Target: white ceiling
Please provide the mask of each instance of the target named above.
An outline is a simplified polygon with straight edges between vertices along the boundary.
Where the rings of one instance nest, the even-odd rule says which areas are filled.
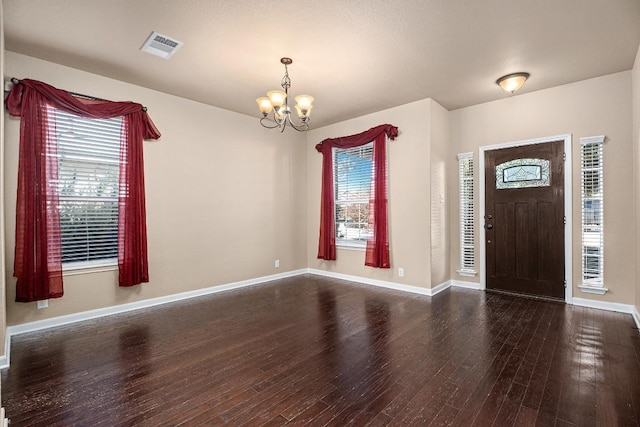
[[[291,95],[305,93],[315,96],[311,127],[317,127],[429,97],[451,110],[509,96],[494,84],[499,76],[521,70],[532,74],[519,94],[631,69],[640,43],[640,0],[282,0],[278,1],[168,0],[3,0],[6,49],[257,117],[256,98],[278,87],[285,70],[278,60],[285,55],[294,59],[289,71],[292,80]],[[185,43],[169,61],[138,51],[153,30]]]

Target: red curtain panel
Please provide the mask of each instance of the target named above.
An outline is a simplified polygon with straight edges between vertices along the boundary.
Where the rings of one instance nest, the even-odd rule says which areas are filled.
[[[332,148],[338,148],[343,149],[361,146],[373,141],[373,155],[374,171],[372,191],[370,203],[369,225],[373,231],[373,237],[367,240],[365,265],[380,268],[390,268],[387,216],[386,165],[386,138],[393,140],[398,136],[398,128],[389,124],[383,124],[356,135],[327,139],[316,145],[316,150],[323,154],[322,171],[321,211],[318,253],[318,259],[335,260],[336,256],[334,202],[333,163]]]
[[[17,279],[16,292],[16,301],[25,302],[61,297],[63,292],[60,221],[58,209],[57,176],[57,140],[54,127],[55,120],[48,121],[47,112],[50,107],[88,118],[107,118],[123,116],[125,125],[121,140],[118,250],[119,280],[120,286],[130,286],[149,281],[146,239],[146,226],[142,139],[158,139],[160,134],[141,104],[127,101],[121,102],[82,99],[42,82],[24,79],[14,84],[5,102],[8,113],[21,119],[16,222],[16,235],[14,275]]]

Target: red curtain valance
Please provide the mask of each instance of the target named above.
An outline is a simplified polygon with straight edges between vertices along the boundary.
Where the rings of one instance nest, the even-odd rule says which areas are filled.
[[[14,84],[5,102],[8,111],[12,116],[22,117],[23,100],[30,89],[38,93],[54,107],[82,117],[93,118],[109,118],[123,116],[131,114],[138,115],[142,127],[142,139],[158,139],[161,135],[148,115],[145,108],[140,104],[128,101],[103,101],[78,98],[66,91],[58,89],[43,82],[29,79],[23,79]]]
[[[382,124],[361,133],[348,136],[333,138],[329,138],[316,145],[316,150],[322,153],[335,147],[343,149],[355,147],[374,141],[380,137],[386,135],[389,139],[394,140],[398,135],[398,128],[389,124]]]
[[[365,265],[374,267],[385,268],[390,268],[387,216],[386,165],[386,138],[393,140],[398,136],[398,128],[389,124],[384,124],[372,128],[364,132],[349,136],[326,139],[316,145],[317,152],[323,153],[321,207],[318,258],[326,260],[336,260],[336,255],[334,206],[335,202],[333,176],[333,163],[332,148],[338,148],[343,149],[361,146],[373,141],[374,183],[370,202],[369,223],[373,231],[373,237],[367,241]]]
[[[24,79],[14,84],[5,102],[8,113],[21,118],[16,215],[16,237],[14,274],[17,279],[16,290],[16,301],[25,302],[61,297],[63,293],[62,274],[62,258],[58,192],[57,185],[57,137],[54,120],[49,120],[50,106],[86,118],[100,118],[123,117],[123,128],[120,145],[118,252],[119,282],[121,286],[130,286],[149,281],[148,272],[142,139],[159,139],[160,134],[141,104],[127,101],[119,102],[83,99],[39,81]]]

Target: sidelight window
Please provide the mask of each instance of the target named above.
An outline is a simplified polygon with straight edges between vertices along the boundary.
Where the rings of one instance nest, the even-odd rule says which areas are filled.
[[[463,276],[475,276],[476,272],[475,267],[475,237],[474,214],[474,168],[473,153],[464,153],[458,155],[459,169],[459,207],[460,211],[459,218],[460,244],[460,268],[457,272]]]
[[[603,207],[603,148],[604,136],[581,138],[581,202],[582,213],[581,217],[582,239],[582,281],[585,286],[596,287],[603,287]]]

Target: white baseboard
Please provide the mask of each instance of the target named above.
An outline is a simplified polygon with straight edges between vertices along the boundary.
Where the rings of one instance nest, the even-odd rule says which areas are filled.
[[[4,369],[9,367],[10,365],[10,356],[11,338],[7,329],[5,332],[4,355],[0,356],[0,369]]]
[[[632,314],[634,306],[626,304],[609,302],[596,300],[580,298],[573,297],[573,305],[606,310],[625,313]]]
[[[450,287],[450,280],[433,288],[425,288],[397,283],[358,276],[322,270],[312,269],[307,269],[307,273],[326,277],[335,278],[375,286],[412,293],[430,296],[432,296]]]
[[[472,282],[457,280],[451,280],[451,285],[454,287],[465,288],[467,289],[480,290],[480,283]]]
[[[632,315],[634,318],[637,327],[640,331],[640,313],[637,306],[633,306],[633,310]]]
[[[595,300],[579,298],[573,298],[573,305],[581,306],[591,308],[600,309],[624,313],[632,315],[637,326],[640,328],[640,316],[636,307],[633,305],[618,303],[607,302]]]
[[[0,368],[7,368],[10,364],[10,341],[12,336],[88,320],[155,306],[230,290],[251,286],[307,273],[307,269],[301,269],[278,274],[240,281],[186,292],[129,303],[62,316],[36,321],[8,327],[5,338],[5,356],[0,356]]]
[[[431,289],[431,296],[433,296],[451,287],[452,286],[452,282],[453,281],[449,280],[445,282],[432,288]]]

